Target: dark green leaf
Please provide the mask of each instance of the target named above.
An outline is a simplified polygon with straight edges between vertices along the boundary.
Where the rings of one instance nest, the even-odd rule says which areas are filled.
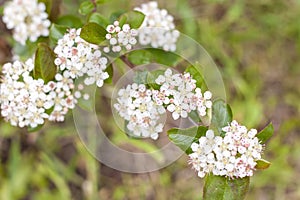
[[[262,143],[264,143],[272,136],[274,132],[274,128],[272,124],[273,123],[269,123],[263,130],[259,132],[256,136]]]
[[[55,76],[57,71],[57,67],[54,63],[55,55],[54,53],[47,44],[43,43],[39,43],[38,46],[35,56],[35,66],[33,71],[33,75],[35,79],[42,78],[45,82],[46,83],[54,79]]]
[[[245,197],[247,193],[249,188],[250,178],[248,177],[243,178],[231,179],[231,180],[223,176],[221,176],[207,175],[203,191],[203,200],[243,200]]]
[[[164,74],[164,70],[154,70],[156,71],[152,71],[147,74],[147,84],[152,88],[156,90],[159,90],[160,86],[159,84],[156,84],[155,80],[157,79],[159,75],[163,75]]]
[[[83,24],[82,21],[79,17],[72,15],[66,15],[59,17],[56,21],[56,22],[59,26],[60,25],[66,26],[72,28],[81,28]]]
[[[84,26],[83,27],[81,31],[80,37],[86,41],[90,43],[97,44],[99,44],[105,40],[106,30],[102,27],[96,23],[92,22],[90,23],[89,23]]]
[[[93,22],[98,24],[104,28],[105,28],[110,24],[108,19],[107,19],[102,15],[98,13],[92,13],[89,18],[89,22]]]
[[[119,19],[120,16],[126,12],[125,10],[120,10],[116,12],[114,12],[112,13],[109,19],[110,19],[110,22],[113,22]]]
[[[212,117],[211,124],[213,128],[217,129],[220,135],[222,135],[222,128],[228,125],[232,120],[232,112],[230,106],[227,104],[226,104],[224,100],[218,99],[213,102],[212,109]]]
[[[83,15],[86,15],[92,12],[95,7],[93,3],[90,1],[85,1],[81,3],[79,8],[78,12]]]
[[[254,167],[257,169],[266,169],[270,167],[271,163],[269,161],[262,159],[260,159],[256,161],[257,165]]]
[[[168,66],[175,66],[180,59],[181,57],[177,55],[176,54],[171,52],[167,52],[161,49],[147,49],[152,55],[152,61],[154,61],[161,64]]]
[[[152,56],[151,52],[150,52],[146,50],[136,50],[138,51],[133,51],[128,54],[128,59],[135,65],[139,65],[148,64],[152,62],[151,59],[152,61]]]
[[[147,77],[148,71],[136,71],[135,76],[133,78],[133,82],[139,84],[147,84]]]
[[[199,116],[198,112],[195,110],[191,111],[188,115],[195,123],[197,123],[201,122],[201,118]]]
[[[198,140],[201,136],[205,136],[206,132],[208,128],[203,126],[197,126],[186,129],[182,129],[174,128],[167,131],[168,136],[171,141],[182,150],[186,152],[186,154],[188,154],[192,153],[192,151],[190,147],[192,143]]]
[[[58,40],[62,38],[66,32],[66,31],[68,27],[60,25],[54,24],[52,24],[50,28],[49,38],[50,38],[54,45],[55,44],[56,44]]]
[[[113,66],[111,63],[106,69],[105,71],[109,74],[109,78],[104,80],[104,83],[112,83],[113,71]]]
[[[192,66],[187,67],[185,71],[185,72],[189,72],[196,81],[196,85],[197,87],[202,89],[203,91],[203,92],[207,90],[207,86],[202,75],[200,70],[196,67],[191,65]]]
[[[140,27],[144,20],[145,16],[144,14],[138,11],[130,11],[121,15],[119,19],[120,25],[121,26],[126,23],[127,24],[129,24],[131,28],[136,29]]]

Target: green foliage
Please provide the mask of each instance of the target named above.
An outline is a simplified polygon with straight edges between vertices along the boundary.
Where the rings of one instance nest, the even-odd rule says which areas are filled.
[[[53,4],[53,0],[38,0],[38,2],[44,3],[46,7],[46,11],[50,17],[51,13],[51,12]]]
[[[222,136],[223,134],[222,128],[228,125],[232,120],[232,112],[230,106],[227,104],[226,104],[224,100],[218,99],[213,102],[212,109],[212,115],[211,124],[212,128],[217,130],[220,135]]]
[[[95,7],[92,1],[88,0],[83,2],[80,4],[80,6],[78,12],[83,15],[85,15],[89,14],[93,11]]]
[[[262,143],[265,143],[271,136],[272,138],[272,136],[274,132],[273,124],[271,122],[270,124],[266,126],[263,130],[259,132],[256,136]]]
[[[44,43],[39,43],[38,46],[35,56],[35,63],[34,61],[35,66],[33,72],[33,77],[36,79],[42,78],[45,82],[46,83],[54,79],[55,75],[56,75],[57,69],[56,65],[54,64],[54,60],[56,57],[54,53],[48,45]]]
[[[155,71],[148,72],[147,77],[147,84],[152,88],[156,90],[159,90],[160,87],[161,86],[154,81],[160,76],[158,75],[162,75],[164,74],[164,70],[153,70]]]
[[[190,147],[192,143],[198,140],[201,136],[205,136],[206,132],[208,128],[203,126],[196,126],[187,129],[183,129],[173,128],[167,131],[168,136],[171,141],[182,150],[187,154],[193,153]]]
[[[243,200],[245,197],[249,189],[250,178],[248,177],[243,178],[231,179],[221,176],[207,175],[209,176],[206,176],[205,186],[204,187],[203,200]]]
[[[78,17],[73,15],[64,15],[60,17],[54,22],[57,24],[62,26],[66,26],[70,28],[81,28],[83,25],[81,18]]]
[[[138,65],[153,63],[157,63],[162,64],[168,66],[174,66],[179,62],[180,58],[181,57],[171,52],[167,52],[161,49],[153,49],[149,48],[151,49],[145,49],[133,51],[128,54],[128,58],[133,64]]]
[[[197,81],[196,84],[196,86],[202,90],[203,92],[207,90],[207,86],[204,79],[202,74],[200,70],[199,72],[199,69],[196,69],[198,68],[192,65],[190,65],[190,66],[186,68],[185,72],[187,72],[191,74],[194,80],[195,79]]]
[[[144,20],[145,16],[144,14],[138,11],[130,11],[121,15],[119,19],[120,25],[121,27],[124,24],[129,24],[131,28],[136,29],[140,27]]]
[[[266,169],[270,167],[271,163],[270,162],[263,159],[260,159],[256,161],[257,165],[254,167],[257,169]]]
[[[147,79],[148,71],[144,70],[146,71],[136,71],[134,76],[133,78],[133,82],[139,84],[147,84]]]
[[[67,26],[59,25],[53,23],[50,28],[49,39],[50,37],[50,39],[53,44],[57,44],[57,41],[62,38],[63,38],[63,36],[66,32],[68,27]]]
[[[112,83],[113,74],[114,74],[113,70],[113,66],[111,63],[106,69],[105,71],[109,74],[109,78],[104,80],[104,83],[108,83],[106,84]]]
[[[93,22],[98,24],[104,28],[105,28],[110,24],[109,20],[99,13],[92,13],[89,17],[89,22]]]
[[[90,22],[83,26],[81,32],[80,37],[86,41],[90,43],[97,44],[99,44],[105,40],[106,30],[101,26],[96,23],[92,22]]]

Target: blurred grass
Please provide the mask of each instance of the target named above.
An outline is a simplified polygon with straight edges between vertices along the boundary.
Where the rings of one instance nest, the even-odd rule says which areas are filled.
[[[276,131],[274,137],[267,143],[264,157],[272,162],[272,166],[268,170],[256,172],[252,179],[250,191],[246,200],[280,200],[285,199],[296,200],[300,198],[300,99],[300,2],[295,0],[282,1],[278,0],[227,1],[223,0],[175,0],[171,1],[160,1],[159,4],[173,14],[180,31],[188,35],[199,42],[211,55],[219,67],[223,76],[227,91],[228,102],[232,105],[235,118],[250,127],[257,127],[261,130],[270,120],[274,123]],[[201,199],[203,182],[187,165],[187,155],[171,165],[159,171],[145,174],[132,174],[122,173],[102,165],[89,154],[78,137],[72,123],[71,114],[64,124],[55,125],[48,123],[40,132],[28,134],[23,130],[12,127],[0,120],[0,200],[35,199],[76,199],[86,199],[91,200],[100,199]],[[99,9],[105,14],[121,9],[130,9],[144,1],[113,1]],[[63,12],[75,14],[80,1],[64,1]],[[0,63],[7,61],[7,45],[2,45],[2,39],[0,44],[1,50]],[[117,143],[122,143],[122,137],[117,135],[117,130],[112,133],[112,139]],[[1,38],[7,37],[1,29]],[[135,147],[140,148],[132,142]]]

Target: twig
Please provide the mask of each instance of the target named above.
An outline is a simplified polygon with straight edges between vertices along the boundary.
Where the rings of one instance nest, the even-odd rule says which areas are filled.
[[[120,56],[120,59],[127,65],[131,68],[135,68],[135,65],[130,61],[128,59],[125,55],[121,55],[123,56]]]

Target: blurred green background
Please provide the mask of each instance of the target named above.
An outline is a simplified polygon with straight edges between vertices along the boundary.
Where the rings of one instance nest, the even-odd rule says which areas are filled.
[[[169,1],[159,1],[160,8],[166,8],[175,18],[175,22],[179,30],[199,42],[211,55],[222,73],[227,91],[228,102],[232,107],[235,119],[250,127],[254,127],[260,130],[269,122],[273,122],[275,129],[275,134],[267,144],[265,150],[264,158],[272,162],[271,167],[264,171],[257,171],[251,180],[250,191],[247,196],[246,200],[280,200],[284,199],[295,200],[300,199],[300,74],[300,0],[294,0],[227,0],[179,0]],[[51,200],[55,199],[64,200],[72,199],[76,200],[115,199],[156,199],[160,200],[169,199],[201,199],[204,180],[197,177],[195,172],[187,165],[187,156],[183,156],[171,165],[159,171],[143,174],[131,174],[119,172],[100,163],[89,154],[80,140],[73,124],[71,112],[65,123],[57,124],[47,123],[43,129],[34,133],[28,133],[24,130],[14,128],[0,120],[0,200]],[[98,9],[104,14],[109,14],[120,9],[129,10],[145,1],[131,1],[115,0]],[[1,22],[0,43],[0,64],[11,60],[10,45],[6,42],[9,33]],[[78,6],[81,1],[64,0],[60,9],[62,13],[77,13]],[[142,148],[137,145],[133,148]]]

